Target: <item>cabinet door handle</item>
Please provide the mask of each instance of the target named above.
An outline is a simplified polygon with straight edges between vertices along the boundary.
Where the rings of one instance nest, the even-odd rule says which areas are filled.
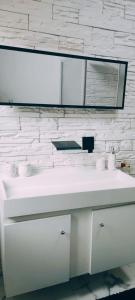
[[[104,227],[105,226],[104,223],[100,223],[100,225],[99,223],[100,227]]]
[[[63,230],[61,230],[60,234],[63,235],[65,234],[65,231]]]

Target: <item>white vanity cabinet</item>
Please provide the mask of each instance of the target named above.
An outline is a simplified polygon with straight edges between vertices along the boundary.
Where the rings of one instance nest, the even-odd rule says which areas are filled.
[[[135,204],[131,205],[127,205],[96,210],[92,212],[91,225],[91,238],[90,249],[91,247],[90,254],[91,252],[90,259],[90,273],[92,274],[107,270],[134,262],[135,262]]]
[[[88,273],[92,274],[100,272],[124,265],[135,261],[135,179],[119,170],[99,172],[88,167],[60,167],[26,178],[5,178],[0,181],[0,202],[1,236],[2,264],[4,279],[4,284],[7,298],[31,291],[68,281],[69,278]],[[62,175],[66,173],[66,177]]]
[[[50,286],[59,283],[65,282],[69,280],[70,252],[70,225],[71,221],[70,215],[61,215],[63,216],[58,216],[41,219],[31,220],[9,224],[5,224],[3,228],[3,235],[2,242],[4,283],[7,297]]]

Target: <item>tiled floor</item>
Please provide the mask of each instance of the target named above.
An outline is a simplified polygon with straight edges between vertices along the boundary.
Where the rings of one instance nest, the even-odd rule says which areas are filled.
[[[104,297],[124,291],[135,287],[135,264],[131,264],[133,265],[128,265],[122,268],[115,269],[111,271],[109,271],[91,276],[86,275],[72,279],[67,283],[62,284],[48,288],[18,296],[7,299],[12,300],[81,300],[93,300],[100,299]],[[4,296],[4,290],[2,276],[0,278],[0,300],[6,299]]]

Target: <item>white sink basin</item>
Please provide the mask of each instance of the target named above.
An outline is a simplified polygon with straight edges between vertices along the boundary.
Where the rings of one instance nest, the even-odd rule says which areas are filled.
[[[58,168],[47,170],[37,175],[29,177],[8,178],[3,180],[3,185],[4,189],[5,199],[21,198],[29,196],[34,197],[32,196],[46,195],[46,193],[53,194],[58,191],[64,191],[68,190],[68,194],[69,193],[76,190],[81,192],[84,188],[89,190],[106,189],[116,187],[122,187],[129,186],[135,183],[135,179],[128,175],[118,170],[111,171],[107,170],[103,171],[97,171],[89,167],[69,167],[64,168],[60,167],[62,168]]]
[[[5,214],[9,216],[42,212],[50,210],[54,210],[69,209],[83,207],[82,205],[99,205],[103,202],[104,204],[104,199],[108,199],[108,204],[110,197],[113,204],[114,202],[129,201],[133,201],[132,197],[128,196],[124,197],[124,191],[130,188],[131,190],[135,189],[135,179],[128,175],[118,170],[111,171],[107,170],[103,171],[97,171],[89,167],[61,167],[57,168],[46,170],[40,174],[29,177],[21,178],[22,177],[14,178],[6,178],[1,181],[1,197],[4,202]],[[123,196],[116,196],[112,200],[113,191],[122,192]],[[64,199],[66,199],[65,208],[64,205]],[[57,208],[57,202],[60,202]],[[70,201],[72,205],[69,205]]]

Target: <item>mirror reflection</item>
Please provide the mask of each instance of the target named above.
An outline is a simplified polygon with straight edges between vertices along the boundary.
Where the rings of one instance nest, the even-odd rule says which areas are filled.
[[[19,51],[13,49],[8,49],[0,49],[0,104],[4,103],[15,104],[29,104],[63,106],[107,107],[120,108],[123,106],[127,63],[123,62],[105,61],[105,60],[85,58],[71,57],[64,55],[55,55],[43,54],[35,52]]]

